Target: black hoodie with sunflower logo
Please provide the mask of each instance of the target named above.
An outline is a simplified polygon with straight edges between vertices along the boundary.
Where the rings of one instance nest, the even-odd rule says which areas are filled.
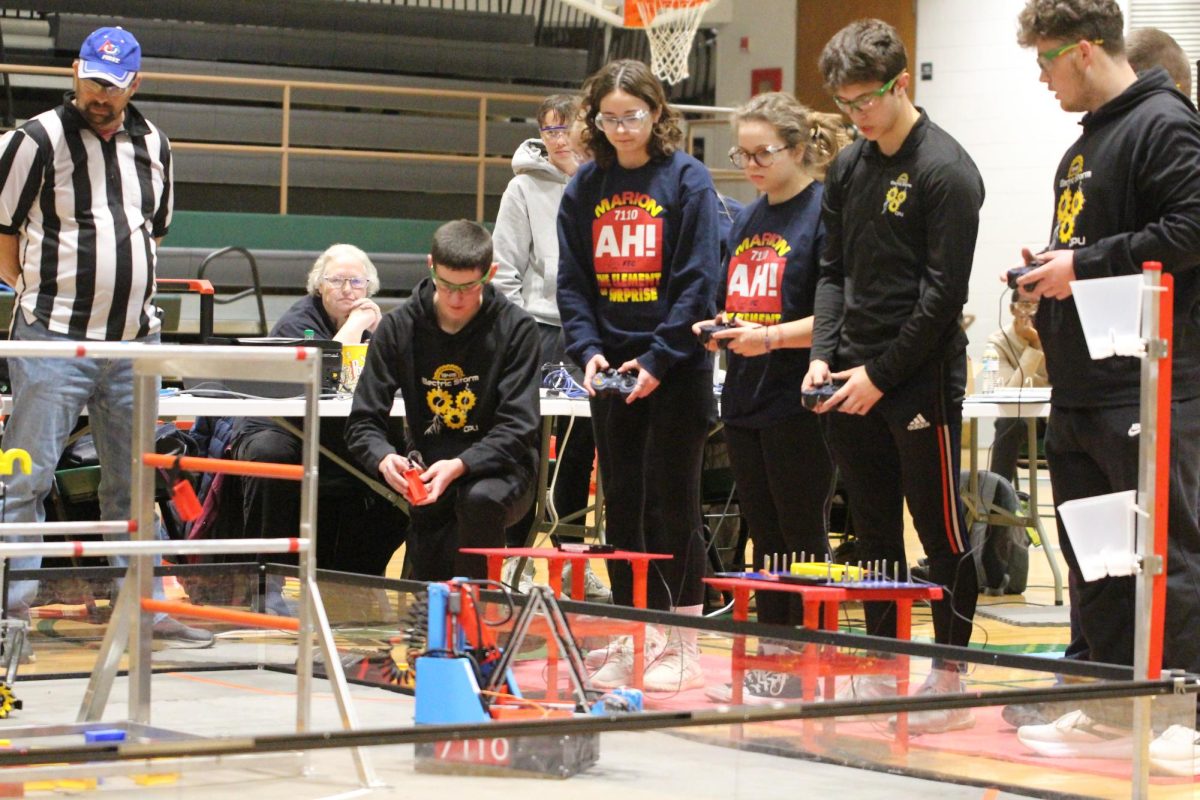
[[[433,283],[425,278],[408,301],[384,316],[375,333],[356,390],[346,432],[347,445],[368,473],[375,474],[382,459],[393,452],[420,451],[426,465],[450,458],[461,458],[471,477],[514,473],[531,482],[537,472],[539,417],[539,343],[535,320],[488,285],[484,289],[480,311],[458,332],[451,334],[440,329],[433,304]],[[404,400],[408,442],[389,441],[387,421],[397,390]]]

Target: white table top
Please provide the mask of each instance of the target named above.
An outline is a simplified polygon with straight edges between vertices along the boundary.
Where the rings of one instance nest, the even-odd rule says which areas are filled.
[[[302,398],[271,399],[265,398],[224,398],[198,397],[183,393],[160,397],[158,412],[161,416],[245,416],[300,417],[304,415],[304,402]],[[544,393],[539,404],[542,416],[590,416],[590,407],[586,399],[572,400],[561,397],[548,397]],[[319,400],[319,414],[323,417],[347,417],[351,408],[351,396],[347,395]],[[392,416],[404,416],[404,402],[398,397],[393,404]]]
[[[963,417],[967,419],[1008,417],[1013,418],[1048,417],[1050,413],[1050,388],[1028,388],[1012,390],[1006,389],[994,394],[986,395],[977,394],[966,396],[963,405]]]

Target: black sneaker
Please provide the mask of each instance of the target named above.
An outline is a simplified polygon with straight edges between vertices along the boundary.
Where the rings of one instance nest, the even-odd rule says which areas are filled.
[[[802,699],[802,687],[800,679],[793,675],[765,670],[751,670],[744,675],[742,703],[746,705],[767,705],[778,702],[798,701]],[[732,684],[719,684],[706,690],[705,694],[709,699],[719,703],[733,703]]]
[[[203,629],[190,627],[170,617],[166,617],[153,624],[152,631],[153,639],[166,642],[171,646],[179,648],[206,648],[212,646],[215,640],[212,633]]]

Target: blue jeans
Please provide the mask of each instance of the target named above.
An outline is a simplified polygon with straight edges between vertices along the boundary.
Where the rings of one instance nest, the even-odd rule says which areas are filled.
[[[102,472],[98,491],[102,521],[130,519],[131,451],[133,415],[133,372],[130,360],[70,358],[9,358],[9,366],[13,392],[13,408],[3,436],[4,449],[23,448],[32,457],[33,473],[27,476],[18,470],[7,480],[7,500],[4,507],[4,522],[44,522],[44,503],[51,490],[56,467],[72,431],[86,406]],[[14,314],[13,340],[51,342],[73,341],[70,337],[50,331],[40,322],[27,323],[19,307]],[[8,606],[12,614],[25,615],[37,592],[37,580],[14,581],[9,587]],[[29,570],[41,568],[41,555],[11,559],[11,570]],[[128,556],[110,556],[112,566],[127,566]],[[163,598],[161,578],[154,581],[154,597]],[[156,333],[138,341],[157,344],[160,335]],[[21,537],[20,541],[40,541],[40,537]],[[108,538],[127,539],[128,535],[115,535]],[[156,556],[155,566],[162,562]]]

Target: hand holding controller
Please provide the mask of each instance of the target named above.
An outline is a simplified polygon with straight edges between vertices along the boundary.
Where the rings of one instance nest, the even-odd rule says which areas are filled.
[[[716,322],[699,326],[699,340],[702,345],[707,345],[710,341],[714,341],[713,334],[722,331],[735,329],[739,326],[732,322]],[[720,349],[726,349],[729,344],[729,339],[722,338],[714,340]]]
[[[615,396],[626,397],[636,389],[638,375],[637,371],[628,371],[621,374],[614,369],[610,368],[596,373],[592,379],[592,388],[597,396]]]
[[[824,384],[815,385],[811,388],[802,391],[802,403],[808,410],[813,410],[820,404],[827,401],[844,385],[844,381],[831,381]]]
[[[426,470],[419,453],[413,451],[408,455],[409,466],[401,473],[406,483],[410,502],[417,504],[424,502],[428,497],[428,489],[420,477]]]
[[[1008,270],[1007,275],[1007,284],[1010,289],[1015,292],[1019,291],[1030,292],[1034,290],[1039,281],[1034,281],[1028,284],[1020,285],[1017,281],[1023,276],[1042,265],[1036,258],[1027,253],[1026,257],[1030,259],[1024,266],[1018,267]]]

